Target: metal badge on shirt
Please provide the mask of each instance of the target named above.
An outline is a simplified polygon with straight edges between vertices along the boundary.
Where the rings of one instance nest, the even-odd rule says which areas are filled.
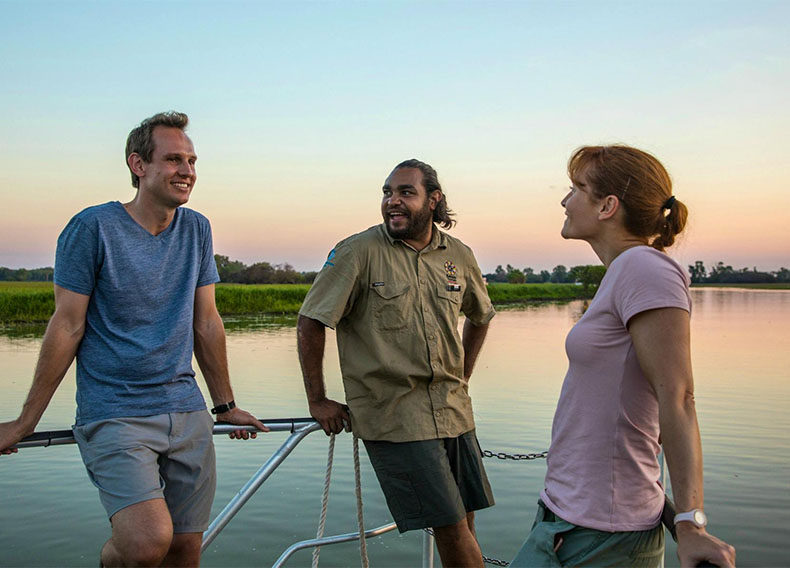
[[[461,291],[461,286],[457,282],[457,270],[456,266],[453,262],[448,260],[444,265],[446,276],[448,281],[446,286],[446,290],[451,291]]]

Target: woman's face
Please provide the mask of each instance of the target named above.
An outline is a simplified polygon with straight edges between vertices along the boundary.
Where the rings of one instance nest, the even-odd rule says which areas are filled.
[[[598,217],[600,200],[595,197],[593,193],[584,170],[572,182],[570,190],[560,203],[565,209],[566,217],[561,232],[562,237],[568,239],[578,239],[587,240],[596,234],[599,228]]]

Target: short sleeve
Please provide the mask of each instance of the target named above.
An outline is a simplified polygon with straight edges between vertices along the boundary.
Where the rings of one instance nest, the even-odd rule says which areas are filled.
[[[351,309],[359,276],[360,264],[356,255],[351,247],[340,242],[329,254],[323,267],[317,276],[306,297],[299,311],[300,315],[316,320],[331,328],[335,328],[337,324]]]
[[[220,280],[213,252],[213,240],[210,222],[204,217],[200,217],[200,233],[202,238],[201,249],[200,270],[196,286],[201,287],[219,282]]]
[[[653,249],[644,248],[628,255],[617,267],[618,273],[618,283],[614,296],[614,307],[625,327],[632,317],[644,311],[663,308],[677,308],[691,312],[691,302],[687,279],[681,267],[666,254]]]
[[[54,276],[54,284],[79,294],[90,296],[94,290],[97,274],[100,267],[98,238],[95,232],[83,221],[75,215],[60,234],[57,243]]]
[[[486,286],[483,280],[482,273],[473,254],[469,251],[466,270],[466,284],[462,302],[462,311],[467,318],[476,326],[481,326],[487,324],[495,316],[495,311],[488,295]]]

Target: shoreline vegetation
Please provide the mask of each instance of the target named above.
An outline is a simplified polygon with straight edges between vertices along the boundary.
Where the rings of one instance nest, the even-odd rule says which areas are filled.
[[[309,288],[310,284],[227,284],[221,283],[216,286],[217,305],[222,317],[273,314],[296,314]],[[4,325],[47,323],[54,310],[54,295],[52,282],[0,282],[0,323]],[[593,298],[596,287],[577,284],[557,284],[553,283],[521,284],[488,283],[488,294],[494,305],[503,307],[542,302],[559,302]],[[694,288],[705,287],[780,290],[790,290],[790,283],[754,284],[706,284],[693,284]]]

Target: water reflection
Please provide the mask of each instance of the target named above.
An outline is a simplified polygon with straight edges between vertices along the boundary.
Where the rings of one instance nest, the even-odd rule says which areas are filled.
[[[0,325],[0,337],[6,337],[12,339],[25,339],[38,338],[42,337],[46,329],[47,325],[46,323],[19,323],[21,324]]]
[[[790,556],[790,545],[786,538],[790,507],[790,414],[785,410],[790,391],[790,291],[693,289],[692,348],[698,412],[703,434],[706,506],[714,533],[737,546],[741,565],[783,565]],[[565,335],[583,313],[584,301],[499,309],[470,385],[482,448],[513,453],[540,452],[548,447],[553,413],[567,364],[564,347]],[[78,566],[94,564],[96,552],[110,531],[74,446],[24,450],[12,458],[0,457],[0,547],[3,565],[43,565]],[[205,566],[271,565],[283,548],[293,541],[315,535],[326,456],[326,437],[316,433],[300,446],[212,546],[203,560]],[[306,416],[307,411],[296,349],[295,315],[226,318],[228,355],[237,402],[262,417]],[[545,470],[544,463],[486,461],[498,505],[478,515],[478,536],[487,555],[510,559],[528,531]],[[27,392],[40,345],[43,326],[0,335],[0,363],[5,373],[0,377],[0,421],[17,415]],[[285,437],[266,434],[250,445],[217,439],[219,483],[214,513],[225,504]],[[339,438],[327,531],[352,532],[355,527],[349,436]],[[378,538],[369,544],[372,563],[378,567],[420,564],[420,534]],[[72,424],[74,413],[74,371],[72,367],[45,414],[40,429],[57,429]],[[367,525],[385,524],[390,518],[372,471],[363,458],[363,487]],[[333,330],[327,333],[325,373],[329,397],[344,398]],[[325,565],[349,565],[357,561],[354,544],[321,550]],[[292,565],[309,565],[309,552],[294,558]],[[41,546],[41,534],[53,535],[47,546]],[[678,565],[671,552],[666,565]]]
[[[223,317],[224,326],[227,334],[261,331],[273,331],[295,327],[297,319],[297,314],[263,314],[259,315],[235,316]]]

